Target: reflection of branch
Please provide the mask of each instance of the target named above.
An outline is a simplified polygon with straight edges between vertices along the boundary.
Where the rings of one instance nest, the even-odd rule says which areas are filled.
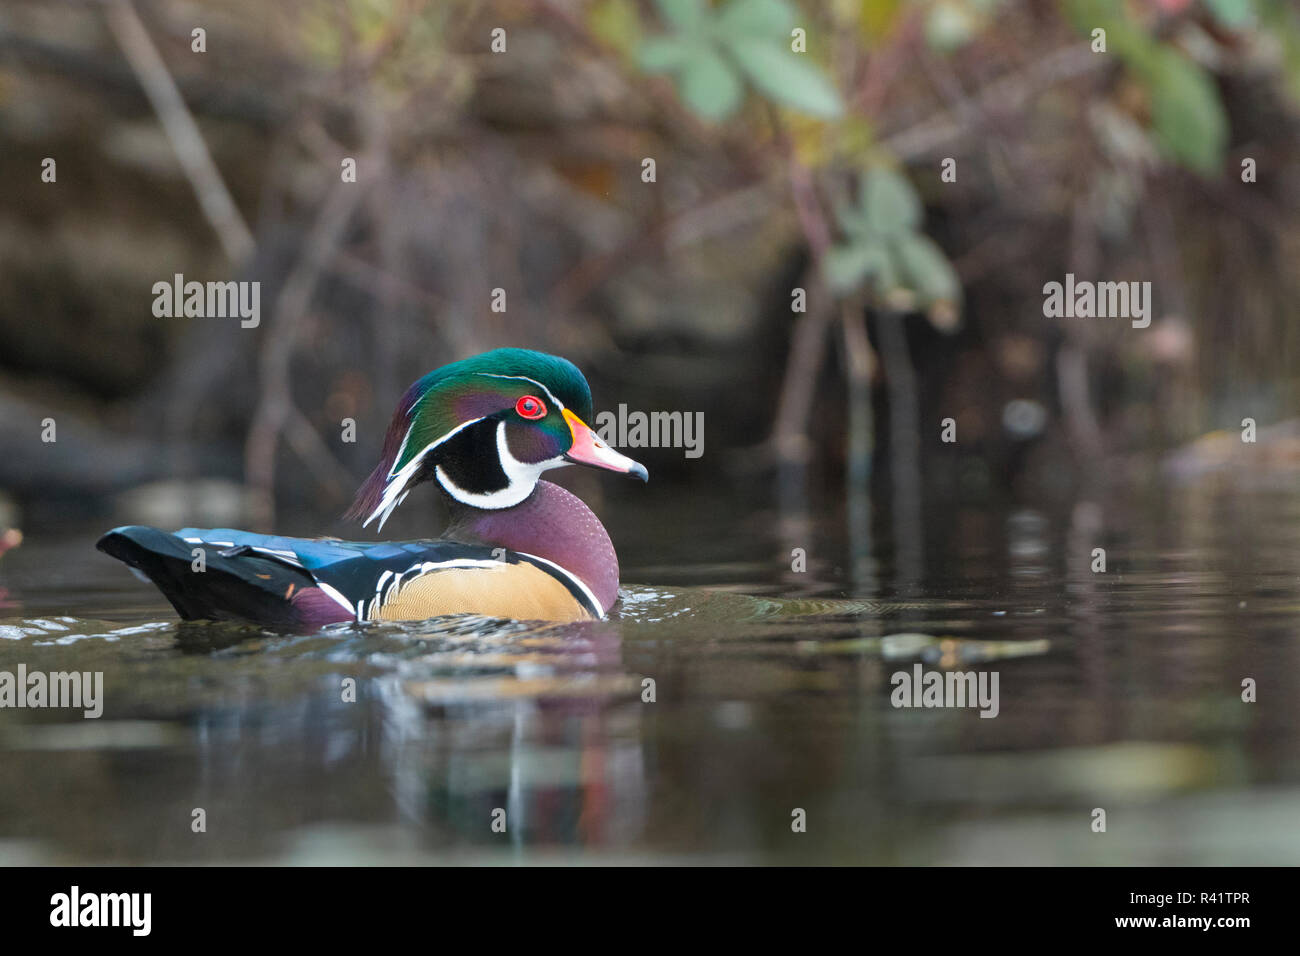
[[[216,233],[228,258],[233,263],[243,263],[251,254],[254,247],[253,237],[228,191],[212,159],[200,132],[171,75],[129,0],[111,0],[104,6],[107,21],[160,121],[182,167],[189,180],[204,214]]]

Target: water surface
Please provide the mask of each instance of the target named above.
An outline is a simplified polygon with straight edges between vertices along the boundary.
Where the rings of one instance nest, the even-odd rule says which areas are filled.
[[[1041,508],[954,504],[927,513],[922,546],[895,562],[887,513],[875,515],[876,537],[849,539],[843,514],[800,526],[766,507],[707,497],[624,515],[610,524],[624,560],[623,604],[610,621],[558,627],[457,617],[414,625],[340,626],[309,636],[280,636],[228,625],[180,624],[158,594],[91,547],[103,524],[37,533],[0,561],[0,669],[103,671],[106,703],[98,721],[60,710],[0,710],[0,863],[213,862],[366,863],[582,861],[752,863],[1300,863],[1300,632],[1300,488],[1161,488],[1118,496],[1126,504]],[[999,716],[982,720],[975,710],[892,708],[890,675],[914,665],[999,672]],[[791,543],[808,552],[807,572],[790,570]],[[1258,702],[1241,701],[1242,679],[1258,681]],[[1107,833],[1091,832],[1094,807],[1107,810]],[[1107,550],[1106,573],[1090,570],[1095,546]],[[194,808],[206,811],[206,833],[192,832]],[[806,833],[791,832],[794,810],[806,813]],[[345,701],[345,678],[356,680],[356,702]]]

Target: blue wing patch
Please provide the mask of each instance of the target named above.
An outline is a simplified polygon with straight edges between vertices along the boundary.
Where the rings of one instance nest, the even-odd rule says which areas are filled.
[[[339,595],[334,600],[346,603],[360,621],[366,619],[405,576],[435,572],[446,567],[463,567],[492,562],[531,563],[560,580],[583,606],[592,611],[593,601],[568,574],[546,562],[505,549],[433,539],[398,542],[355,542],[329,538],[299,538],[260,534],[224,528],[210,529],[185,528],[174,533],[188,543],[223,549],[220,553],[231,558],[245,552],[277,560],[307,571],[318,584]],[[601,617],[600,608],[594,607],[594,617]]]

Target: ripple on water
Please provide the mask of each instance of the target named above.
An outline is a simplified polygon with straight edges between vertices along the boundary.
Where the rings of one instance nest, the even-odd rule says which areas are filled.
[[[0,621],[0,668],[93,669],[105,672],[105,730],[66,715],[0,710],[0,857],[14,840],[34,840],[66,861],[269,859],[313,827],[394,828],[393,846],[374,842],[376,862],[428,854],[439,861],[550,847],[588,859],[601,852],[714,859],[743,849],[763,861],[789,860],[789,807],[805,807],[813,824],[797,845],[808,860],[848,862],[1286,862],[1296,843],[1276,840],[1278,822],[1300,805],[1300,706],[1278,681],[1300,670],[1300,493],[1285,499],[1200,493],[1125,512],[1101,506],[1081,525],[1070,509],[1007,515],[954,502],[952,520],[928,519],[925,564],[908,583],[878,541],[870,576],[854,582],[843,527],[819,525],[808,576],[768,569],[752,555],[779,554],[766,520],[737,524],[739,505],[718,508],[727,525],[702,543],[701,528],[655,528],[641,567],[608,621],[550,625],[462,616],[419,622],[332,626],[312,635],[283,635],[235,625],[178,623],[164,604],[112,562],[84,560],[73,584],[51,585],[41,569],[89,551],[90,532],[61,549],[6,554],[3,583],[22,610]],[[891,675],[919,664],[929,669],[999,671],[1002,700],[997,720],[966,711],[892,708]],[[204,843],[158,824],[168,813],[203,801],[215,818],[240,822]],[[1135,840],[1097,840],[1087,827],[1087,812],[1100,805],[1145,828]],[[509,836],[490,834],[484,824],[497,807],[509,813]],[[1109,571],[1090,573],[1091,548],[1106,546]],[[1242,702],[1242,679],[1259,681],[1259,703]],[[343,849],[327,843],[320,859],[335,863]]]

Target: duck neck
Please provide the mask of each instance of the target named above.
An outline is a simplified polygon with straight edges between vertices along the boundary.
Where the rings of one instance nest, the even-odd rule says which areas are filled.
[[[510,508],[486,510],[466,505],[446,495],[451,518],[443,537],[463,543],[506,548],[550,561],[579,578],[594,594],[603,611],[608,611],[617,599],[618,583],[617,557],[607,532],[591,510],[577,497],[555,484],[539,480],[533,492],[521,503]]]

